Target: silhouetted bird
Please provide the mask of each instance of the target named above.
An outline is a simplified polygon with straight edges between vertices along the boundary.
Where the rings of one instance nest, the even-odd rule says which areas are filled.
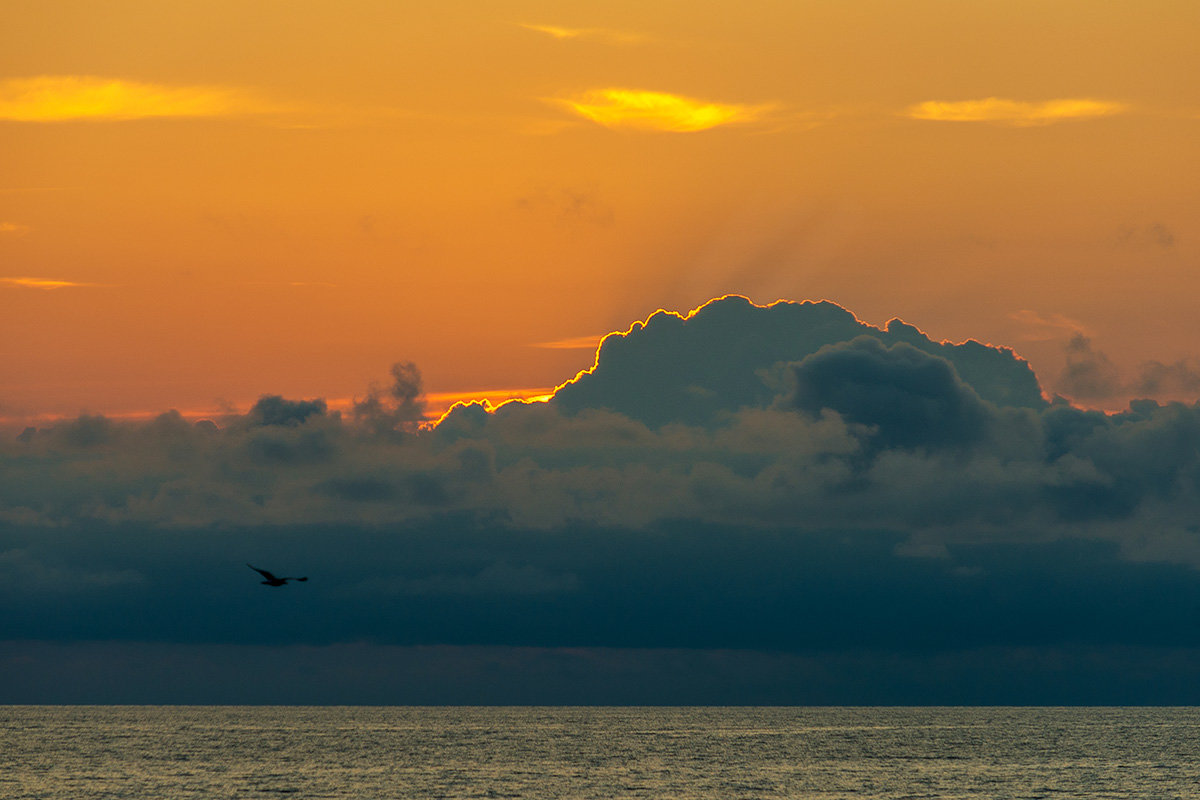
[[[308,577],[278,577],[266,570],[261,569],[247,563],[247,566],[261,574],[267,580],[261,581],[262,584],[275,587],[286,585],[287,581],[292,580],[300,582],[307,581]]]

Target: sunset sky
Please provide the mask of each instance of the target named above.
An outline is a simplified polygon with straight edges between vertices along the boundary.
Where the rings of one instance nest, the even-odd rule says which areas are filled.
[[[11,426],[39,416],[244,409],[266,392],[339,401],[362,395],[398,360],[418,363],[436,406],[454,393],[544,390],[591,364],[595,339],[663,308],[686,311],[717,295],[738,292],[756,301],[830,299],[877,325],[899,316],[939,339],[1003,343],[1030,360],[1046,387],[1095,406],[1120,409],[1129,395],[1195,396],[1200,319],[1193,301],[1200,289],[1200,49],[1200,6],[1190,0],[942,2],[531,2],[114,2],[10,2],[5,5],[0,41],[0,413]],[[1079,387],[1060,379],[1072,346],[1108,370],[1105,386]],[[1147,361],[1167,368],[1172,380],[1138,388]]]
[[[1200,4],[1191,0],[795,0],[508,3],[292,0],[7,0],[0,16],[0,703],[1200,703]],[[264,588],[247,563],[311,581]]]

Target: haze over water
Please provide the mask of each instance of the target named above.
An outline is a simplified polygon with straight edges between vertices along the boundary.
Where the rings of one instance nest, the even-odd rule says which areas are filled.
[[[175,799],[199,797],[442,798],[477,797],[556,798],[989,798],[1179,798],[1193,796],[1200,779],[1200,710],[1173,708],[754,708],[190,707],[9,706],[0,710],[0,795],[12,800],[127,797]]]

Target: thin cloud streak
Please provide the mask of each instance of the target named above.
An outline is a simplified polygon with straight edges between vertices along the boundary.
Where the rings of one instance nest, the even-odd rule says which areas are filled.
[[[55,290],[65,288],[80,288],[105,286],[105,284],[87,283],[61,280],[26,277],[0,277],[0,286],[19,288],[26,288],[46,290]]]
[[[717,103],[664,92],[622,88],[604,88],[589,91],[572,98],[556,98],[549,100],[576,114],[606,127],[673,132],[696,132],[722,126],[756,121],[773,106]]]
[[[17,236],[22,236],[26,234],[30,231],[30,227],[24,224],[9,222],[0,222],[0,235]]]
[[[1100,118],[1125,113],[1130,109],[1124,103],[1086,98],[1064,98],[1035,103],[995,97],[982,99],[959,101],[926,101],[909,107],[905,112],[906,117],[921,120],[961,122],[985,122],[1022,127],[1041,126],[1069,120]]]
[[[214,86],[173,86],[86,75],[45,75],[28,78],[14,78],[0,82],[0,120],[20,122],[58,122],[78,120],[125,120],[179,117],[185,118],[216,117],[278,111],[277,107],[267,106],[240,90]]]
[[[574,28],[561,26],[526,23],[518,23],[519,26],[528,30],[546,35],[559,40],[587,39],[603,41],[611,44],[626,45],[640,44],[649,41],[650,37],[642,34],[603,28]]]

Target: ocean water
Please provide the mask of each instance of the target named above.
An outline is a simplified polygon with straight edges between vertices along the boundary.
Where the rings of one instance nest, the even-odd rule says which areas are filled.
[[[59,707],[0,707],[0,799],[84,800],[90,798],[438,798],[986,798],[1200,798],[1200,709],[1117,708],[725,708]]]

